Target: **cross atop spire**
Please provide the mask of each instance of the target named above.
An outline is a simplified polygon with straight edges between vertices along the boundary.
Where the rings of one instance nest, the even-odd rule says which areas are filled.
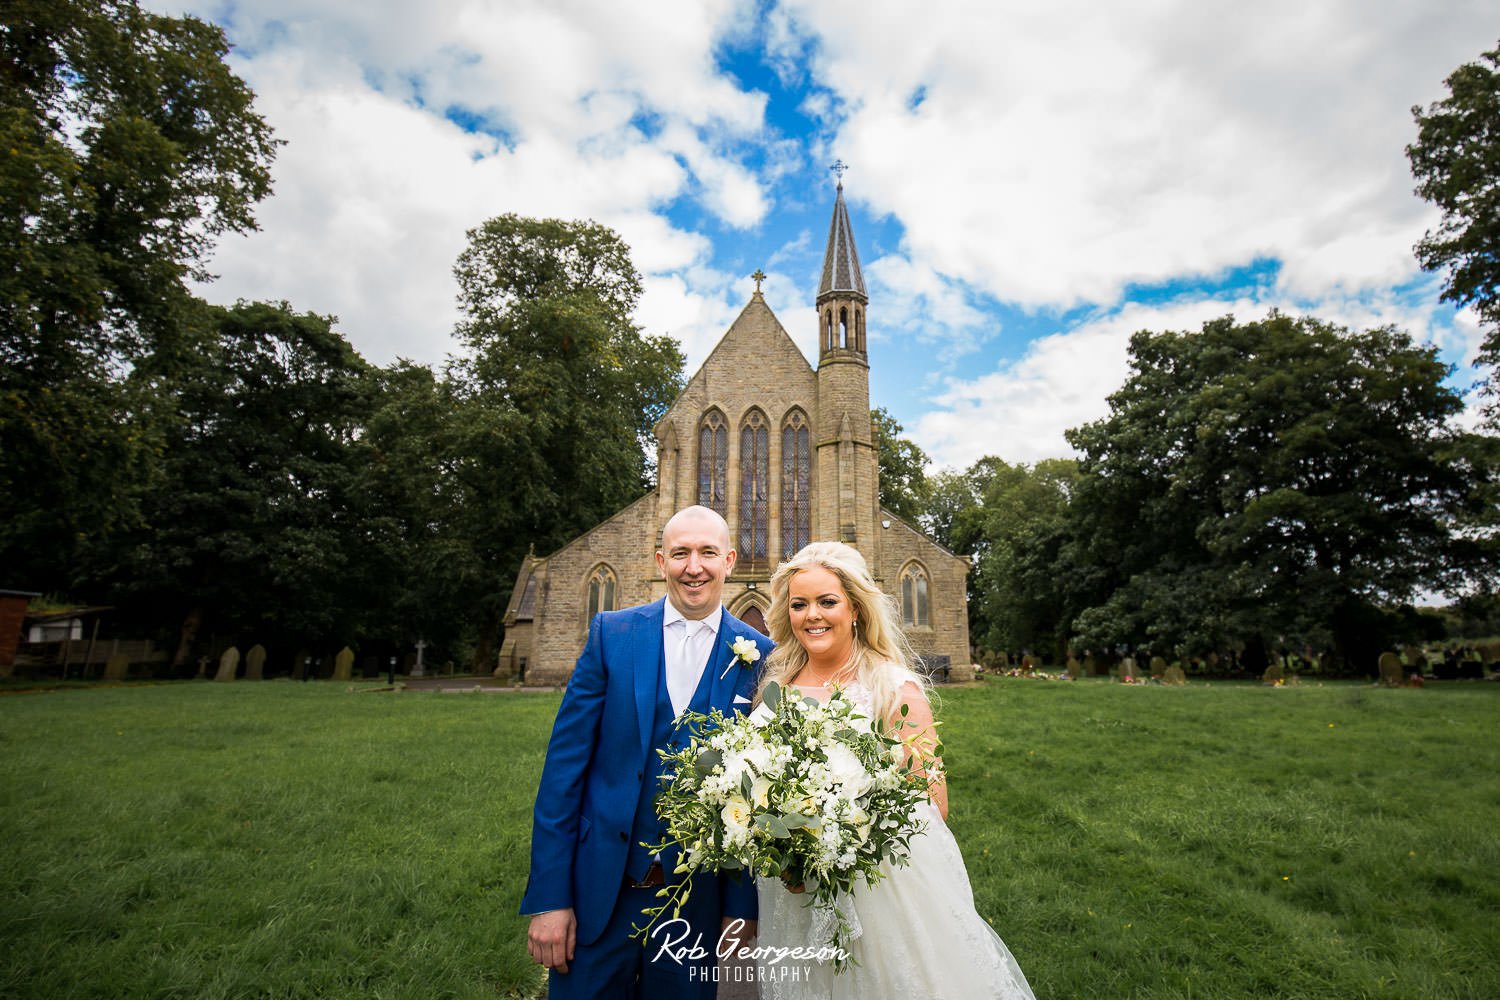
[[[762,270],[758,268],[750,277],[756,282],[756,288],[755,292],[757,295],[761,294],[761,284],[767,277]]]
[[[849,167],[842,159],[838,159],[828,168],[836,174],[838,185],[838,189],[842,190],[842,177]]]

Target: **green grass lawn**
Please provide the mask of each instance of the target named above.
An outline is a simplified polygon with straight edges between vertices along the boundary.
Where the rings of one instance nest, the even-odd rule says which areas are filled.
[[[953,801],[951,823],[967,858],[979,906],[1012,948],[1041,998],[1355,997],[1488,998],[1500,996],[1500,845],[1500,685],[1465,684],[1390,691],[1342,684],[1273,690],[1229,683],[1170,688],[1010,680],[941,694]],[[0,834],[9,854],[0,886],[0,997],[532,997],[542,982],[524,952],[524,919],[515,915],[526,874],[529,812],[557,694],[350,693],[345,684],[235,683],[75,689],[0,697]]]

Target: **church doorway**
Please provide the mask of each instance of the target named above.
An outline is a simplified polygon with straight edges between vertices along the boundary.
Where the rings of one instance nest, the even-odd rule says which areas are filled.
[[[757,605],[752,604],[739,616],[744,622],[763,634],[769,636],[768,630],[763,613]]]

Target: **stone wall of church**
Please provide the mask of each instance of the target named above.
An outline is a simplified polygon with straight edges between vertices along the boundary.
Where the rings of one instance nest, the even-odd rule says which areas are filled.
[[[613,569],[618,584],[616,609],[650,602],[658,576],[654,561],[658,524],[654,491],[556,551],[545,560],[545,577],[538,581],[537,605],[526,677],[526,684],[565,684],[585,643],[589,623],[587,614],[588,582],[601,562]]]
[[[941,547],[919,531],[888,512],[882,510],[881,518],[890,522],[890,527],[878,529],[882,532],[877,566],[873,567],[882,588],[899,602],[901,595],[901,572],[912,562],[920,563],[927,573],[929,584],[929,626],[908,626],[908,637],[917,654],[949,656],[952,681],[968,681],[973,679],[971,652],[969,648],[966,594],[967,562]]]

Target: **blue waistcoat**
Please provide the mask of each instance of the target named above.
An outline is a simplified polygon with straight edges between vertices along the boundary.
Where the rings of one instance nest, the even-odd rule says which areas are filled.
[[[630,849],[626,861],[626,875],[634,881],[643,878],[650,866],[654,852],[643,847],[642,843],[659,843],[664,835],[663,825],[655,814],[654,801],[662,786],[660,778],[666,773],[666,764],[654,748],[666,749],[671,754],[688,743],[688,734],[674,725],[675,716],[668,693],[664,657],[658,668],[657,695],[651,734],[652,752],[646,766],[632,828]],[[711,670],[706,666],[688,706],[691,711],[706,714],[709,708],[712,683]],[[662,853],[662,863],[670,882],[679,852],[675,847]]]

